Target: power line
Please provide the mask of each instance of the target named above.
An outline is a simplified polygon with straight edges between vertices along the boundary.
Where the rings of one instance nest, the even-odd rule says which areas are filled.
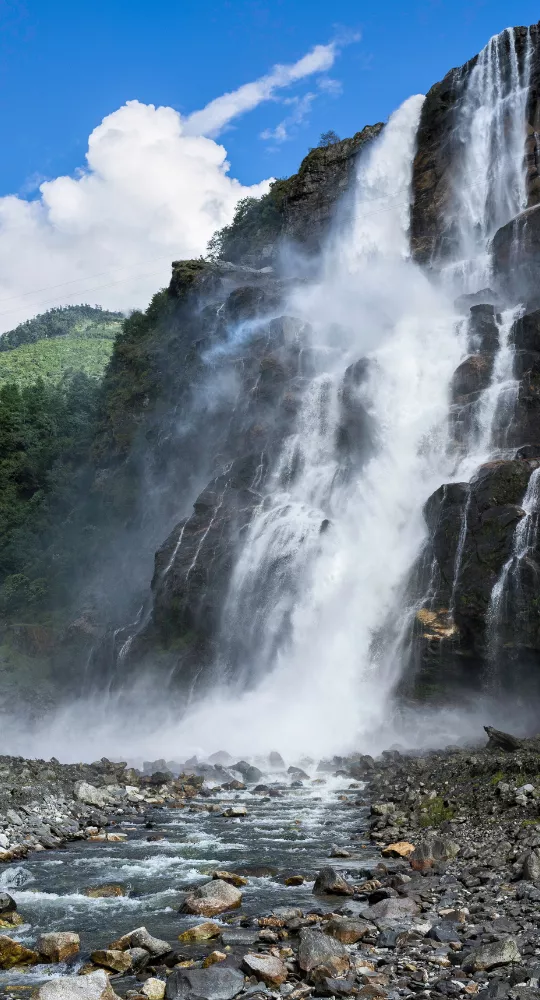
[[[55,304],[55,302],[63,302],[67,298],[78,296],[82,294],[79,290],[64,296],[60,299],[48,301],[33,303],[33,307],[42,307]],[[127,277],[109,283],[84,290],[84,294],[92,292],[118,284],[130,279]],[[161,274],[161,270],[140,275],[139,278],[153,277]],[[7,311],[0,312],[0,316],[8,315],[19,310],[17,306]]]
[[[80,281],[90,280],[93,278],[116,271],[142,266],[148,263],[153,263],[159,260],[171,259],[171,253],[158,257],[149,259],[135,264],[120,266],[100,272],[78,278],[71,279],[68,281],[47,286],[0,299],[0,304],[14,299],[18,299],[44,291],[65,286]]]

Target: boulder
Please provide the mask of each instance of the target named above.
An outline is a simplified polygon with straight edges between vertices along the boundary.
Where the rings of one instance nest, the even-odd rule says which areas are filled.
[[[387,845],[381,852],[383,857],[400,858],[408,858],[413,853],[415,849],[414,845],[406,841],[401,841]]]
[[[363,920],[355,918],[339,917],[334,917],[325,924],[325,932],[338,940],[344,944],[349,945],[356,943],[368,934],[371,928],[370,924]]]
[[[182,911],[208,917],[214,916],[228,910],[237,908],[241,905],[242,893],[235,887],[220,879],[216,879],[199,887],[187,896],[182,907]]]
[[[268,761],[271,768],[285,769],[285,763],[280,753],[276,751],[272,751],[269,755]]]
[[[240,804],[242,805],[237,805],[231,806],[224,810],[222,815],[227,818],[241,818],[246,816],[248,812],[246,805]]]
[[[80,945],[80,938],[78,934],[73,932],[49,932],[41,935],[38,941],[37,949],[41,955],[49,962],[62,962],[79,951]]]
[[[315,880],[313,891],[315,893],[321,892],[342,895],[353,895],[354,889],[333,867],[327,866],[320,870]]]
[[[39,987],[35,995],[35,1000],[120,1000],[111,986],[105,971],[101,969],[83,976],[61,976],[50,980]]]
[[[465,957],[462,966],[464,972],[471,973],[482,971],[488,971],[499,966],[519,962],[521,957],[517,943],[514,938],[508,938],[484,945],[474,950]]]
[[[219,924],[211,921],[207,921],[189,928],[178,936],[178,940],[183,944],[194,943],[209,940],[220,935],[222,928]]]
[[[104,967],[118,973],[125,973],[132,968],[132,958],[128,951],[124,951],[117,949],[105,949],[103,950],[97,950],[91,953],[91,958],[94,964]]]
[[[126,949],[125,954],[129,956],[131,960],[131,967],[134,972],[137,972],[141,970],[149,963],[151,957],[145,948],[135,947]]]
[[[0,969],[9,969],[15,966],[36,964],[39,960],[38,954],[34,951],[5,935],[0,935]]]
[[[259,938],[259,931],[255,929],[240,927],[221,928],[221,941],[224,946],[252,946]]]
[[[366,914],[370,920],[374,922],[380,929],[391,927],[396,924],[401,924],[409,918],[419,913],[420,909],[419,905],[413,900],[407,897],[392,897],[380,901],[369,907]]]
[[[215,950],[208,954],[205,958],[202,963],[202,968],[207,968],[219,962],[225,961],[227,957],[226,953],[216,950]]]
[[[438,836],[432,836],[427,838],[416,846],[409,857],[409,861],[410,865],[413,870],[421,871],[432,867],[434,863],[448,861],[454,859],[461,849],[458,844],[446,838]]]
[[[161,957],[169,953],[172,949],[168,942],[156,938],[151,935],[144,926],[141,926],[123,936],[111,944],[109,950],[117,950],[126,951],[133,948],[142,948],[155,957]]]
[[[247,953],[243,959],[243,967],[245,972],[249,975],[255,975],[258,980],[262,980],[267,986],[278,987],[287,980],[287,969],[281,960],[277,957],[273,955],[264,953]]]
[[[231,1000],[243,989],[245,980],[243,975],[239,970],[220,964],[216,964],[207,969],[175,969],[167,979],[165,997],[169,1000],[211,1000]]]
[[[107,898],[122,897],[126,895],[126,891],[123,886],[115,884],[104,884],[106,885],[92,886],[84,889],[84,895],[91,898]]]
[[[153,977],[146,980],[141,989],[141,993],[150,1000],[162,1000],[165,996],[166,985],[164,981]]]
[[[540,849],[537,848],[530,851],[526,856],[523,863],[523,878],[529,881],[534,882],[540,881]]]
[[[258,783],[263,777],[263,772],[258,768],[245,761],[241,761],[231,766],[232,770],[237,771],[242,774],[243,779],[247,783]]]
[[[302,928],[300,932],[300,938],[298,956],[299,965],[303,972],[311,973],[315,968],[323,969],[326,976],[337,977],[342,976],[349,970],[350,964],[348,952],[342,943],[324,932],[308,928]]]
[[[93,806],[99,809],[102,809],[111,804],[111,798],[108,792],[103,788],[98,788],[89,783],[84,781],[76,782],[75,789],[75,794],[80,801],[88,805]]]
[[[329,857],[334,858],[349,858],[351,853],[344,848],[338,845],[332,845]]]
[[[287,773],[293,777],[302,780],[309,780],[309,775],[302,769],[296,766],[291,766],[287,769]]]
[[[13,897],[6,892],[0,892],[0,917],[5,918],[6,914],[16,911],[17,905]]]

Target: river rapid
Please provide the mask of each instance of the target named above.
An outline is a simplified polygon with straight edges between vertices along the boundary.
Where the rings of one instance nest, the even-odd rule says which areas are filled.
[[[78,841],[58,850],[35,853],[23,861],[1,868],[0,890],[11,893],[26,923],[8,934],[31,948],[42,931],[74,931],[81,935],[81,951],[72,964],[53,965],[0,973],[0,996],[20,997],[50,976],[77,972],[95,949],[105,948],[121,935],[143,924],[152,935],[168,941],[186,960],[211,951],[217,945],[179,946],[178,935],[201,919],[177,913],[188,889],[208,880],[208,874],[221,868],[246,876],[241,909],[216,919],[236,923],[271,912],[277,906],[297,906],[304,910],[316,909],[321,903],[313,893],[314,876],[325,864],[357,873],[376,867],[377,854],[366,838],[367,810],[361,796],[361,785],[344,776],[321,773],[311,768],[311,778],[301,781],[285,772],[273,771],[263,779],[272,794],[254,793],[254,783],[239,791],[225,791],[210,782],[204,792],[183,809],[151,808],[143,817],[119,823],[118,830],[128,834],[121,843]],[[105,884],[121,886],[126,895],[109,898],[90,898],[84,891]],[[134,977],[113,977],[114,990],[122,996],[136,985]],[[247,816],[229,819],[221,814],[232,806],[245,805]],[[350,858],[328,860],[334,847],[348,850]],[[284,880],[296,874],[306,878],[302,885],[286,886]],[[347,900],[347,909],[360,910],[364,905]],[[334,897],[337,910],[343,906],[344,897]],[[327,911],[330,898],[325,894],[324,907]]]

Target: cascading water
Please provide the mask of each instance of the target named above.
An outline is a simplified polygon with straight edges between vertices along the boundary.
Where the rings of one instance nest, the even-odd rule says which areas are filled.
[[[400,669],[399,638],[411,616],[402,592],[425,535],[421,504],[449,473],[447,412],[449,380],[464,350],[462,328],[446,295],[432,285],[407,255],[410,187],[415,136],[423,99],[415,96],[394,114],[369,154],[360,160],[351,223],[329,242],[320,283],[293,292],[289,309],[310,324],[313,353],[318,369],[305,394],[295,433],[286,443],[265,496],[250,527],[234,573],[223,621],[223,650],[238,649],[234,636],[243,636],[242,663],[234,663],[234,672],[250,676],[252,689],[233,699],[226,686],[182,722],[183,739],[196,745],[211,719],[214,739],[231,741],[231,730],[240,732],[254,750],[270,745],[277,722],[280,746],[289,752],[301,747],[328,750],[354,741],[360,732],[374,731],[384,720],[390,690]],[[356,392],[373,432],[364,456],[344,475],[337,447],[339,400],[347,370],[362,358],[367,358]]]
[[[453,284],[457,294],[476,291],[489,285],[491,278],[491,263],[489,243],[496,231],[527,206],[527,192],[524,166],[525,118],[529,91],[532,47],[529,34],[522,59],[517,55],[515,31],[509,28],[492,38],[479,55],[472,70],[456,82],[457,90],[461,91],[453,139],[461,153],[447,213],[446,227],[452,247],[450,264],[442,274]]]

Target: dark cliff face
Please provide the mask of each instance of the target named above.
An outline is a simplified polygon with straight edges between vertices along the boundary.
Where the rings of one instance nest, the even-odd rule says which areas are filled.
[[[249,199],[241,204],[235,223],[223,230],[218,241],[220,257],[231,262],[256,268],[271,266],[280,270],[284,260],[290,273],[291,252],[298,252],[306,262],[319,252],[333,220],[341,198],[351,188],[354,178],[357,156],[383,129],[383,122],[364,128],[352,137],[312,149],[303,160],[297,173],[286,179],[276,181],[271,187],[270,192],[258,201]]]
[[[289,179],[287,193],[284,204],[284,236],[301,246],[303,252],[312,253],[321,249],[324,237],[327,233],[340,197],[348,191],[353,181],[357,155],[365,145],[374,139],[383,130],[383,123],[363,128],[352,137],[328,146],[313,149],[303,161],[297,174]]]

